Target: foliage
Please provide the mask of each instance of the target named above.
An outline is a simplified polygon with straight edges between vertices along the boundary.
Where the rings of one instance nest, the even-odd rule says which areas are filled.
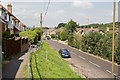
[[[60,33],[60,39],[63,41],[67,40],[68,36],[66,31],[64,30],[63,29]]]
[[[65,27],[66,23],[59,23],[57,27],[55,28],[59,29],[57,28]]]
[[[56,34],[51,34],[51,38],[56,38]]]
[[[33,29],[25,31],[19,33],[20,37],[24,37],[27,36],[29,40],[29,41],[31,44],[36,43],[37,43],[39,34],[41,37],[42,33],[42,29],[38,28],[33,28]]]
[[[83,25],[79,27],[82,28],[89,28],[94,27],[92,28],[97,28],[101,25],[99,24],[91,24],[87,25]]]
[[[42,35],[42,29],[40,28],[34,28],[30,30],[37,32],[35,33]]]
[[[91,32],[84,34],[82,37],[82,44],[81,42],[82,49],[83,51],[88,52],[92,54],[100,56],[107,59],[111,61],[112,55],[112,33],[109,32],[107,33],[102,34],[98,32]],[[115,60],[118,64],[118,59],[120,59],[118,55],[120,55],[120,53],[118,51],[117,47],[115,47],[116,52],[115,53]]]
[[[65,26],[68,37],[68,45],[73,46],[74,46],[74,35],[73,34],[76,30],[76,28],[80,25],[76,25],[78,24],[71,19]]]
[[[42,29],[49,29],[49,27],[42,27]]]
[[[10,36],[10,33],[8,32],[4,32],[2,35],[2,37],[7,38],[11,37]]]
[[[73,43],[74,41],[73,47],[78,48],[76,49],[80,49],[80,40],[76,34],[74,34],[74,39]]]
[[[107,23],[105,24],[95,24],[83,25],[79,27],[82,28],[91,28],[91,27],[95,28],[99,28],[99,30],[105,31],[107,28],[108,26],[111,31],[112,29],[113,24],[112,26],[113,23]],[[120,26],[120,22],[116,22],[115,24],[117,29],[118,26]]]
[[[26,30],[28,31],[24,31],[19,33],[20,37],[26,37],[27,36],[29,41],[31,44],[35,42],[36,42],[37,38],[36,40],[37,34],[36,32],[31,30]]]
[[[81,80],[81,79],[76,73],[72,71],[70,67],[68,65],[66,61],[60,57],[59,53],[58,53],[49,46],[48,43],[43,42],[42,45],[35,53],[31,54],[30,60],[31,68],[31,78],[42,78],[40,79],[47,78],[52,78],[50,79],[55,78],[77,78],[77,80]]]
[[[120,66],[120,31],[117,35],[116,41],[117,39],[116,43],[115,56],[115,60]]]

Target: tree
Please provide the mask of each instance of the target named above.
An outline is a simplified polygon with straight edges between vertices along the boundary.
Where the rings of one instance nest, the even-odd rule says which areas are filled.
[[[76,32],[76,28],[80,25],[76,25],[78,24],[71,19],[65,26],[68,37],[68,45],[73,46],[74,44],[74,35],[73,34],[75,30]]]
[[[57,27],[57,29],[63,27],[65,27],[66,23],[59,23]]]
[[[37,43],[37,42],[39,38],[40,36],[41,38],[42,33],[42,29],[40,28],[33,28],[33,29],[25,31],[19,33],[20,37],[24,37],[27,36],[29,41],[31,44],[36,43]]]
[[[82,44],[82,50],[86,52],[88,52],[92,54],[100,56],[111,61],[112,57],[112,34],[113,33],[109,32],[102,34],[98,32],[89,32],[91,33],[87,33],[82,36],[82,42],[81,40]],[[115,63],[116,61],[119,65],[120,63],[120,46],[116,44],[120,44],[118,43],[120,39],[119,38],[119,34],[117,39],[116,33],[115,35],[115,43],[116,41],[115,46]]]
[[[67,37],[67,32],[64,30],[60,32],[60,39],[63,41],[67,40],[68,36]]]

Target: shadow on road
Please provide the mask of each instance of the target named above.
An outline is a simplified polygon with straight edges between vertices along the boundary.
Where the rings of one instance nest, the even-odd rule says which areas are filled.
[[[20,66],[23,61],[23,59],[19,59],[24,55],[26,54],[24,53],[19,53],[16,55],[15,56],[12,60],[8,61],[4,61],[3,63],[2,70],[2,77],[3,79],[7,78],[11,78],[14,79]]]

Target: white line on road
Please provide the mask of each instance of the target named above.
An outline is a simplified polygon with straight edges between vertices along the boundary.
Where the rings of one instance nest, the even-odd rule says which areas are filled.
[[[112,72],[108,70],[106,70],[107,72],[111,74]],[[115,72],[114,75],[116,75]]]
[[[85,58],[81,56],[79,56],[73,52],[72,53],[80,58],[84,59],[85,61]]]
[[[100,66],[90,61],[89,60],[90,63],[98,67],[100,67]]]
[[[77,56],[79,57],[85,60],[85,58],[81,56]]]
[[[72,53],[75,55],[78,55],[73,52]]]

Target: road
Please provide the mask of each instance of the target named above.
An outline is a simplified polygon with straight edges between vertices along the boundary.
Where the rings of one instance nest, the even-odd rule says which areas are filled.
[[[75,73],[82,74],[87,77],[90,78],[109,78],[113,77],[111,75],[111,63],[105,60],[89,55],[81,51],[80,51],[68,46],[69,45],[65,45],[58,42],[57,41],[47,40],[47,41],[52,48],[58,51],[59,49],[63,48],[67,48],[71,53],[72,58],[68,59],[64,59],[67,61],[68,61],[68,63],[75,67],[74,70],[75,71],[77,72]],[[114,74],[117,75],[118,75],[118,65],[115,64],[115,70]]]

